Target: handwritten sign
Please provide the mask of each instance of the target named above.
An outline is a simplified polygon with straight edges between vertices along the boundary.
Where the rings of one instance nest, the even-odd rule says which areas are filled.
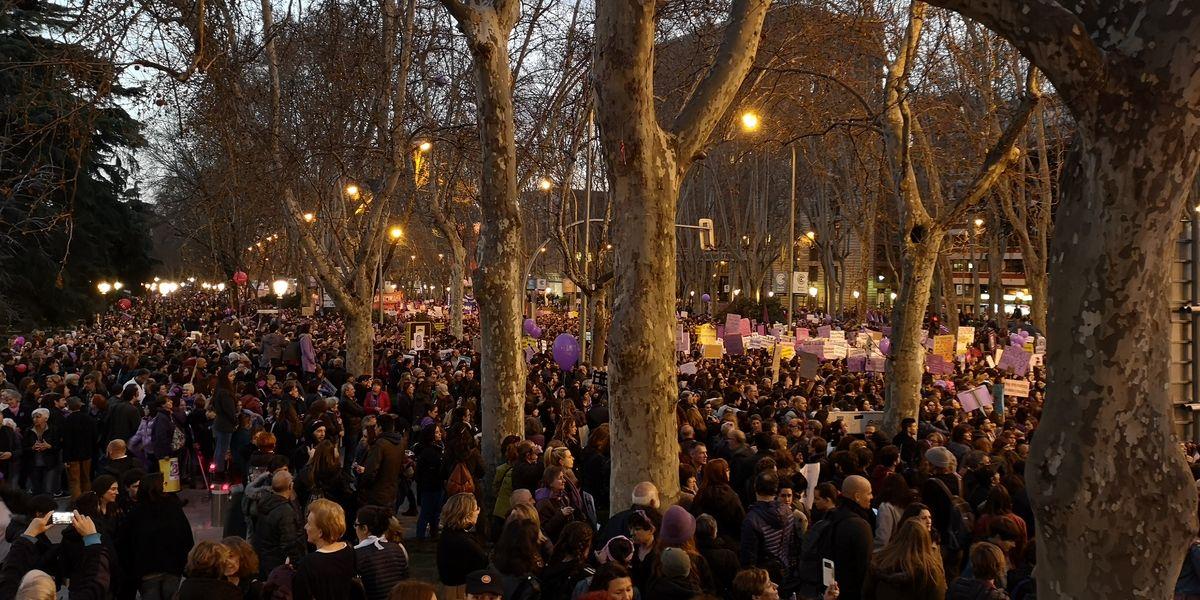
[[[818,338],[825,338],[827,339],[831,337],[832,327],[827,325],[818,327]]]
[[[798,353],[798,373],[801,378],[812,379],[816,379],[819,368],[819,356],[802,351]]]
[[[997,364],[997,368],[1001,370],[1009,370],[1016,375],[1023,377],[1028,373],[1032,353],[1026,351],[1022,348],[1014,347],[1009,347],[1003,351],[1003,353]]]
[[[825,358],[824,351],[826,340],[816,339],[798,341],[796,347],[797,353],[806,353],[811,354],[819,358]]]
[[[926,356],[926,367],[929,373],[936,375],[953,375],[954,371],[954,367],[952,363],[940,355],[932,354]]]
[[[868,358],[866,367],[868,372],[879,373],[885,372],[886,366],[886,359],[883,355],[874,354]]]
[[[1010,396],[1028,398],[1030,394],[1030,384],[1027,380],[1019,379],[1004,379],[1003,382],[1005,395]]]
[[[952,361],[954,357],[955,337],[950,335],[938,335],[933,338],[933,354],[944,358],[948,361]]]
[[[726,320],[724,326],[724,330],[728,332],[735,332],[739,331],[739,325],[741,318],[739,314],[729,313],[726,316]]]
[[[684,375],[695,375],[697,372],[697,364],[694,362],[688,362],[678,366],[678,373]]]
[[[723,354],[723,346],[719,343],[708,343],[702,345],[702,358],[707,359],[721,359]]]
[[[697,327],[696,331],[697,341],[701,344],[708,344],[715,343],[717,334],[716,329],[713,325],[707,323]]]
[[[729,355],[741,355],[745,353],[745,345],[742,337],[740,334],[734,333],[725,336],[724,341],[725,352]]]
[[[975,335],[975,328],[968,326],[960,326],[957,330],[957,334],[956,339],[957,343],[956,354],[959,356],[965,355],[974,341]]]

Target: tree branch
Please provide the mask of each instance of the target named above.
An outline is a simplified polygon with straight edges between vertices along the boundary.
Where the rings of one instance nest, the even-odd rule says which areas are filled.
[[[1090,37],[1085,23],[1059,2],[1052,0],[928,0],[929,4],[952,10],[981,23],[1008,40],[1044,73],[1074,111],[1089,110],[1093,107],[1098,81],[1104,77],[1108,60],[1105,54]]]
[[[723,117],[726,110],[753,64],[761,36],[763,24],[770,0],[733,0],[730,10],[730,18],[712,66],[705,78],[688,100],[672,125],[671,131],[676,137],[676,146],[682,165],[688,164],[703,148],[719,120]]]

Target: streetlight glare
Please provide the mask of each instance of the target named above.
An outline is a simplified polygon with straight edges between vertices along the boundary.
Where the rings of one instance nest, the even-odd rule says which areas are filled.
[[[761,119],[754,111],[746,111],[741,116],[741,120],[742,128],[747,131],[755,131],[761,126]]]
[[[358,196],[360,191],[358,186],[355,184],[350,184],[345,187],[345,192],[347,196],[354,198]]]
[[[552,188],[552,183],[546,178],[542,178],[539,180],[538,187],[543,191],[548,191]]]
[[[806,232],[805,236],[810,240],[815,240],[816,235],[815,231],[810,230]]]
[[[112,286],[109,283],[101,281],[103,282],[98,283],[97,287],[98,291],[102,294],[107,294],[112,290]]]
[[[273,281],[272,286],[273,290],[277,297],[282,298],[287,291],[289,286],[288,280],[280,279]]]
[[[305,212],[303,215],[303,220],[308,223],[312,223],[315,219],[315,213],[311,212]]]
[[[815,298],[818,294],[818,288],[814,287],[810,287],[808,291],[810,296]]]
[[[983,226],[984,222],[985,221],[981,218],[976,218],[974,221],[974,226],[979,227]]]
[[[857,290],[853,290],[855,291],[852,291],[852,296],[854,299],[858,299],[861,297],[861,293]]]
[[[398,226],[393,226],[389,231],[389,235],[393,240],[397,240],[401,238],[403,234],[402,229]]]
[[[419,151],[424,153],[429,152],[432,148],[431,142],[427,141],[422,141],[418,147]]]
[[[120,290],[124,287],[123,283],[119,281],[115,281],[112,285],[114,290]]]

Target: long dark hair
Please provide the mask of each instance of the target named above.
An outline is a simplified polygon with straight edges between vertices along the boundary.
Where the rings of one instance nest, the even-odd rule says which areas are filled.
[[[537,525],[531,521],[521,520],[516,520],[506,524],[492,553],[492,561],[499,572],[505,575],[522,576],[533,574],[541,569],[541,558],[538,544],[539,532]]]
[[[555,543],[549,564],[557,564],[568,559],[574,559],[586,562],[593,538],[592,528],[588,524],[578,521],[573,521],[564,527]]]
[[[228,367],[222,367],[219,371],[215,387],[217,392],[223,391],[232,395],[236,395],[233,383],[229,380],[229,375],[235,371]]]

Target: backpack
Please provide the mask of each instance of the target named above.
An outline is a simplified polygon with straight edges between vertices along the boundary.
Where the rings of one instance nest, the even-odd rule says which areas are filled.
[[[795,582],[789,582],[788,589],[793,589],[802,597],[820,597],[824,592],[822,560],[832,558],[835,546],[836,527],[847,518],[835,520],[830,518],[824,519],[813,524],[803,539],[798,562],[793,571],[795,578]]]
[[[183,448],[186,443],[186,438],[183,430],[178,425],[174,425],[171,443],[171,449],[173,453],[178,451]]]
[[[145,450],[147,445],[151,444],[152,438],[152,419],[148,417],[143,417],[136,432],[128,442],[128,451],[135,456],[141,459],[145,460]]]
[[[446,491],[448,496],[455,495],[461,493],[475,493],[474,478],[464,462],[459,462],[454,468],[447,481],[446,486]]]

